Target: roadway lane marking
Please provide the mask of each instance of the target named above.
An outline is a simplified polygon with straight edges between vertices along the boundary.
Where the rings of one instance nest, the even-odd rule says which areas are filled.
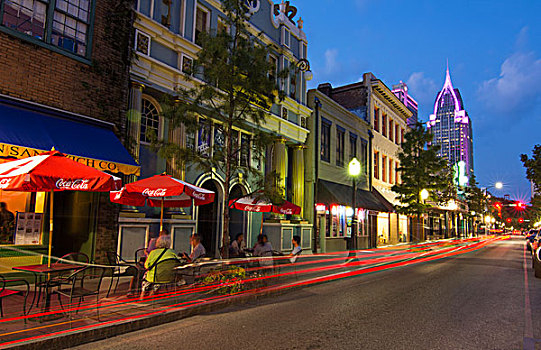
[[[524,314],[525,316],[525,325],[523,345],[523,350],[535,350],[535,341],[533,341],[533,328],[531,308],[529,288],[528,281],[528,272],[527,253],[526,246],[524,246],[523,262],[524,278],[525,304]]]

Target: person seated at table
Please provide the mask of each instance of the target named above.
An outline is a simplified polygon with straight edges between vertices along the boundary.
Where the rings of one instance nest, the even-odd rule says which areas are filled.
[[[159,232],[158,237],[154,237],[150,239],[148,246],[145,251],[147,256],[148,256],[148,254],[155,249],[156,249],[156,243],[158,238],[162,236],[168,236],[170,240],[170,236],[168,231],[164,229],[163,229]]]
[[[201,236],[198,234],[193,234],[190,238],[190,243],[192,247],[192,251],[191,254],[183,253],[182,256],[189,263],[191,263],[201,258],[205,257],[206,253],[206,251],[204,247],[201,242]]]
[[[293,248],[291,253],[288,256],[291,258],[289,259],[291,263],[295,263],[297,259],[298,255],[300,255],[302,251],[300,244],[301,239],[300,236],[296,235],[292,237],[292,240]]]
[[[229,253],[230,257],[236,258],[241,257],[245,257],[245,253],[244,251],[246,247],[244,242],[244,238],[242,233],[238,233],[235,238],[236,239],[231,242],[229,249]]]
[[[152,250],[148,256],[146,260],[144,265],[147,270],[143,279],[141,297],[143,297],[146,292],[150,290],[151,294],[157,290],[160,285],[155,282],[168,282],[166,281],[158,281],[155,274],[156,272],[156,265],[165,260],[170,259],[178,259],[178,258],[174,251],[168,247],[172,246],[171,245],[171,241],[168,235],[163,235],[157,239],[156,244],[156,249]]]
[[[254,247],[253,255],[257,257],[263,257],[266,259],[259,259],[259,264],[262,266],[269,266],[273,265],[273,261],[272,257],[273,253],[273,249],[271,244],[268,240],[267,234],[259,234],[258,237],[258,243]]]

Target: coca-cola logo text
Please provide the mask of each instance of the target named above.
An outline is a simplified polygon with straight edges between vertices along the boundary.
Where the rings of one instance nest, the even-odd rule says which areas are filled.
[[[0,189],[7,188],[11,181],[11,179],[0,179]]]
[[[142,191],[142,195],[150,197],[162,197],[166,196],[167,189],[159,188],[154,190],[147,188]]]
[[[245,205],[245,210],[247,211],[260,212],[261,210],[261,208],[260,207],[247,205],[246,207]]]
[[[291,215],[293,214],[293,210],[290,208],[286,208],[288,209],[280,209],[280,213],[286,215]]]
[[[206,200],[206,198],[205,194],[196,192],[193,192],[192,195],[192,197],[200,200]]]
[[[59,179],[56,183],[56,187],[60,189],[79,190],[88,190],[89,188],[89,180],[84,179],[80,179],[70,180]]]

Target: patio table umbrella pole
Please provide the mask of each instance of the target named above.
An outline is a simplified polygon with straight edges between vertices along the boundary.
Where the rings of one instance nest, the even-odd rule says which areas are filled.
[[[163,229],[163,223],[164,207],[164,197],[162,197],[161,200],[161,208],[160,225],[160,231],[164,230]]]
[[[50,204],[49,217],[49,231],[48,250],[48,267],[52,266],[51,265],[52,249],[53,225],[53,208],[54,190],[50,190],[50,201],[49,206]]]

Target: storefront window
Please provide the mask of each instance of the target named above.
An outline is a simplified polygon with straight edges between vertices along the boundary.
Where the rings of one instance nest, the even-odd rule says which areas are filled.
[[[140,134],[140,139],[141,143],[151,143],[153,138],[159,138],[160,119],[159,112],[156,106],[150,101],[146,99],[142,99],[141,123]]]
[[[353,208],[340,205],[331,205],[330,215],[331,217],[330,228],[326,237],[337,238],[351,237],[351,232],[353,220]]]
[[[35,193],[26,192],[4,191],[0,190],[0,244],[17,244],[19,245],[40,244],[43,224],[43,209],[45,206],[45,193],[41,192]],[[1,164],[6,160],[0,160]]]

